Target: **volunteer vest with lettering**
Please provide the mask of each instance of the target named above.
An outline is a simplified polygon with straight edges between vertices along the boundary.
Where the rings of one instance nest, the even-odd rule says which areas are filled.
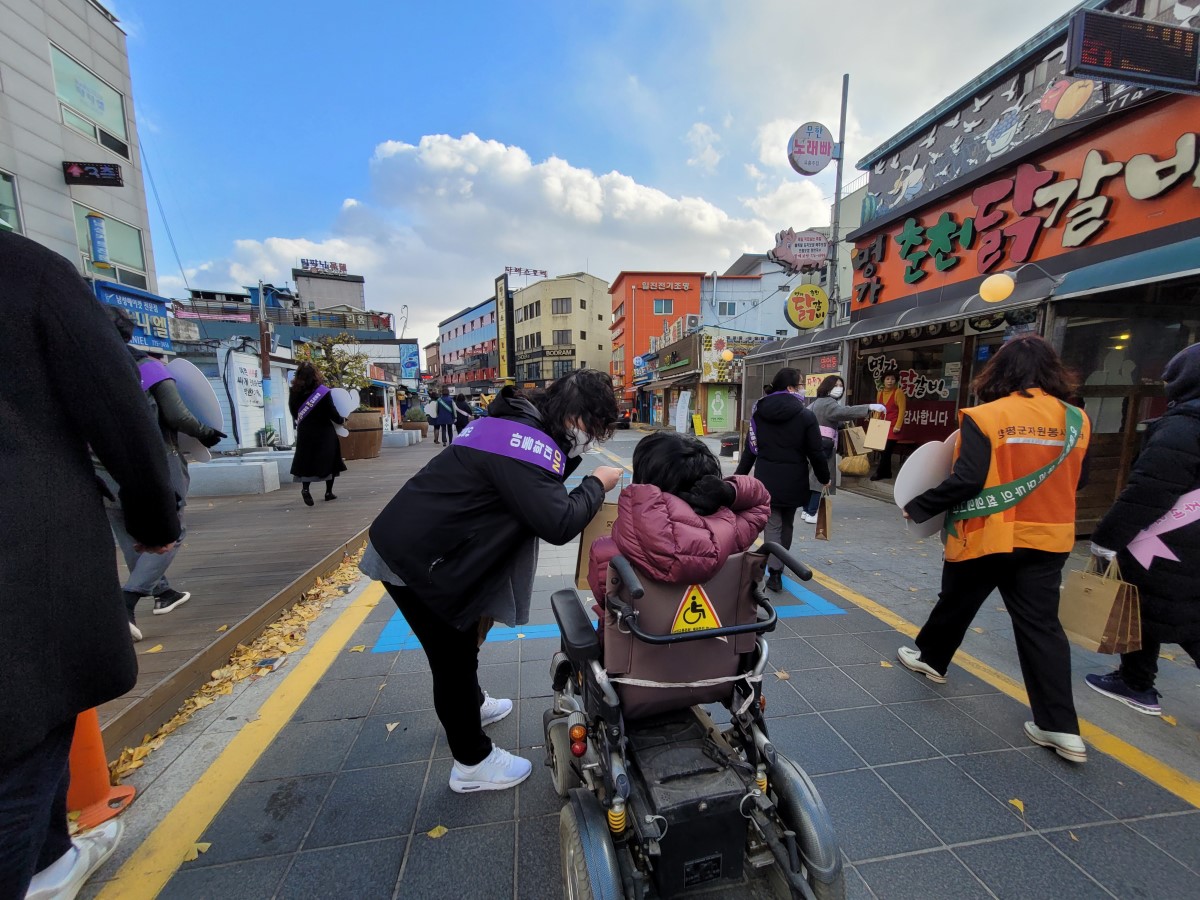
[[[1082,463],[1090,437],[1090,424],[1084,415],[1082,433],[1075,446],[1049,476],[1016,505],[995,514],[957,521],[945,536],[945,557],[948,562],[964,561],[995,553],[1008,553],[1019,547],[1054,552],[1070,552],[1075,540],[1076,494]],[[992,454],[984,490],[1023,479],[1057,459],[1062,454],[1066,436],[1066,413],[1062,402],[1038,389],[1030,389],[1031,398],[1016,394],[960,412],[960,417],[969,417],[991,443]]]

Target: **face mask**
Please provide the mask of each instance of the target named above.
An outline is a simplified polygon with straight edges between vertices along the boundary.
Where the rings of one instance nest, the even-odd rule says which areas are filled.
[[[578,428],[573,427],[567,430],[572,442],[572,448],[568,453],[568,457],[573,458],[580,457],[594,446],[594,440],[585,432]]]
[[[830,396],[835,399],[839,399],[843,396],[844,392],[844,388],[841,386],[834,386],[830,392]]]

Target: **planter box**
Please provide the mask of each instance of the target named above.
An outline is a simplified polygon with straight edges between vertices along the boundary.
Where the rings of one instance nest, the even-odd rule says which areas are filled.
[[[420,431],[422,439],[426,438],[428,435],[428,430],[429,426],[427,422],[406,422],[401,422],[401,429],[403,430]]]
[[[343,459],[350,460],[375,458],[380,455],[383,437],[382,416],[379,412],[354,412],[347,417],[344,426],[349,433],[347,437],[339,437]]]

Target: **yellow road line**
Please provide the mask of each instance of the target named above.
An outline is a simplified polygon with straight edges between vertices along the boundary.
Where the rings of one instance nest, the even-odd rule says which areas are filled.
[[[1086,720],[1080,719],[1081,736],[1097,750],[1115,758],[1156,784],[1196,807],[1200,807],[1200,781],[1196,781],[1145,752]],[[907,636],[914,637],[920,629],[897,614],[849,587],[814,569],[814,580]],[[1028,697],[1021,683],[960,650],[954,655],[954,662],[969,672],[1015,700],[1028,706]]]
[[[383,595],[383,586],[376,582],[368,586],[354,603],[343,612],[282,681],[261,706],[258,718],[244,726],[221,754],[150,834],[98,896],[98,900],[153,900],[183,863],[184,858],[265,750],[286,724]]]

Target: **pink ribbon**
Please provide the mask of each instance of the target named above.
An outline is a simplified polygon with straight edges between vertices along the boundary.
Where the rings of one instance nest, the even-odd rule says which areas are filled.
[[[1173,531],[1200,520],[1200,488],[1180,497],[1171,510],[1136,536],[1130,543],[1126,549],[1143,568],[1148,569],[1156,557],[1178,562],[1178,558],[1161,539],[1160,535]]]

